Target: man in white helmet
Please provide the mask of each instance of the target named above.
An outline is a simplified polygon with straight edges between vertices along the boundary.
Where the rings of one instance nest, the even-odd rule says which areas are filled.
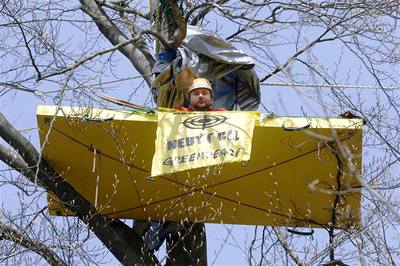
[[[147,242],[150,250],[158,250],[158,249],[166,238],[168,254],[175,258],[179,258],[178,254],[181,252],[190,252],[193,260],[192,262],[182,262],[175,261],[176,265],[190,264],[201,265],[207,265],[207,253],[205,227],[203,223],[182,222],[180,223],[167,221],[154,230],[154,233],[149,233]],[[188,90],[187,95],[190,107],[184,107],[182,106],[174,107],[178,110],[186,112],[199,111],[227,111],[225,108],[213,108],[213,89],[210,82],[204,78],[195,78]]]
[[[188,90],[188,98],[190,106],[188,108],[180,106],[175,108],[182,111],[227,111],[223,108],[213,108],[213,89],[210,83],[207,79],[203,78],[194,79],[192,84]]]

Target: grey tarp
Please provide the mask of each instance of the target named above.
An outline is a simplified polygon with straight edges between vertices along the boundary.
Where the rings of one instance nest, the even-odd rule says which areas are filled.
[[[211,81],[214,87],[214,106],[219,107],[223,107],[229,110],[235,109],[248,110],[256,110],[260,102],[260,90],[258,78],[253,68],[254,62],[251,57],[236,48],[227,41],[218,37],[195,26],[187,25],[187,34],[180,48],[175,51],[171,51],[161,52],[152,72],[156,75],[153,85],[158,91],[157,95],[160,97],[170,97],[157,100],[157,105],[165,107],[174,107],[174,105],[181,105],[187,88],[187,84],[174,83],[175,78],[180,75],[187,77],[194,76],[207,78]],[[183,68],[186,64],[187,68]]]

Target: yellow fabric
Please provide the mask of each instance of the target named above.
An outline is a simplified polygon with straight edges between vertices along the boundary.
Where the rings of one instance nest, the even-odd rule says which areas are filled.
[[[362,120],[355,119],[287,117],[271,117],[258,120],[254,128],[250,160],[246,163],[236,162],[201,168],[150,178],[152,161],[155,151],[155,142],[159,113],[146,115],[120,110],[73,108],[62,106],[38,106],[37,117],[42,154],[55,171],[94,206],[97,202],[98,211],[111,218],[146,220],[183,221],[250,225],[324,227],[332,223],[332,211],[336,212],[336,227],[341,228],[353,228],[361,225],[361,189],[354,170],[343,160],[343,170],[338,170],[338,161],[334,150],[327,146],[330,138],[339,138],[341,145],[351,153],[354,165],[362,177]],[[72,215],[63,204],[53,195],[48,196],[48,210],[51,215]],[[300,131],[284,130],[282,124],[286,129],[302,128],[309,123],[309,128]],[[342,172],[339,188],[337,177]],[[336,198],[340,189],[339,203]]]
[[[189,113],[159,113],[155,152],[152,165],[151,175],[155,176],[203,167],[241,161],[246,161],[250,159],[252,138],[255,120],[258,116],[256,112],[193,112]]]

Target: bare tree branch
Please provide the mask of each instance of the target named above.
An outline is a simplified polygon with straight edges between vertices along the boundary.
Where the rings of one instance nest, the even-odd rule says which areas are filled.
[[[20,30],[23,37],[24,43],[27,49],[32,65],[34,68],[37,74],[37,80],[40,80],[41,78],[41,73],[36,63],[31,50],[29,46],[29,43],[27,39],[23,28],[21,24],[17,19],[13,18],[16,23],[18,26]]]
[[[13,242],[18,245],[20,245],[27,249],[36,253],[44,259],[51,265],[58,266],[67,265],[57,254],[53,252],[53,250],[46,245],[36,240],[31,239],[26,235],[19,232],[21,231],[16,230],[9,226],[5,224],[0,220],[0,241],[8,240]]]
[[[89,56],[77,61],[72,65],[68,67],[62,69],[58,71],[47,74],[44,74],[41,78],[41,79],[45,79],[51,77],[62,74],[75,69],[79,66],[91,60],[96,57],[118,50],[125,46],[130,45],[135,42],[138,41],[142,34],[142,32],[140,32],[137,36],[133,38],[117,44],[112,47],[99,51],[94,53]]]
[[[120,12],[130,13],[148,20],[150,19],[150,15],[147,13],[148,14],[144,14],[135,9],[124,6],[121,3],[124,1],[118,1],[118,3],[113,3],[109,1],[105,0],[96,0],[96,1],[100,6],[104,6],[117,11]]]
[[[35,177],[36,175],[34,171],[30,168],[19,154],[13,150],[9,149],[2,145],[0,145],[0,160],[2,161],[28,178],[31,182],[35,182]]]
[[[156,258],[147,253],[142,238],[137,235],[132,229],[118,219],[110,219],[102,215],[84,198],[70,185],[51,168],[43,158],[41,158],[39,168],[37,172],[37,178],[46,190],[52,192],[60,199],[62,204],[76,214],[97,236],[110,250],[120,262],[129,265],[133,265],[139,263],[158,263]],[[38,166],[39,160],[39,154],[29,141],[22,135],[6,120],[4,116],[0,113],[0,136],[15,149],[30,168],[35,171]],[[13,164],[16,161],[6,160],[5,163]]]
[[[98,6],[94,0],[80,0],[82,10],[91,17],[105,37],[114,45],[126,42],[128,39],[123,33],[112,21],[102,9]],[[120,46],[118,51],[121,51],[130,61],[140,74],[142,74],[148,85],[150,86],[151,82],[151,78],[150,75],[151,69],[154,64],[154,60],[147,48],[141,47],[136,47],[132,44]]]
[[[185,19],[187,22],[192,13],[198,9],[202,9],[192,20],[190,23],[193,26],[198,24],[208,13],[212,11],[213,7],[218,7],[218,6],[223,4],[229,2],[229,0],[218,0],[220,1],[216,1],[208,3],[201,4],[191,9],[186,16],[186,19]]]
[[[282,234],[279,230],[280,229],[273,228],[272,229],[278,240],[280,244],[285,251],[294,262],[298,265],[306,265],[306,264],[302,262],[298,256],[294,253],[288,245]]]
[[[284,69],[294,61],[297,57],[305,52],[315,45],[315,44],[323,42],[332,40],[331,38],[327,39],[322,39],[324,36],[328,34],[331,30],[332,29],[328,28],[317,38],[302,49],[301,49],[298,51],[289,59],[283,64],[277,67],[271,72],[269,73],[264,77],[260,79],[260,82],[263,82],[281,71]]]

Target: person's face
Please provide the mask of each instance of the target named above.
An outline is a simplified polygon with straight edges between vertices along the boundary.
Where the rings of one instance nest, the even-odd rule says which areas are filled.
[[[212,98],[210,90],[205,88],[199,88],[192,91],[191,90],[190,97],[190,104],[194,111],[209,111],[212,105]]]

